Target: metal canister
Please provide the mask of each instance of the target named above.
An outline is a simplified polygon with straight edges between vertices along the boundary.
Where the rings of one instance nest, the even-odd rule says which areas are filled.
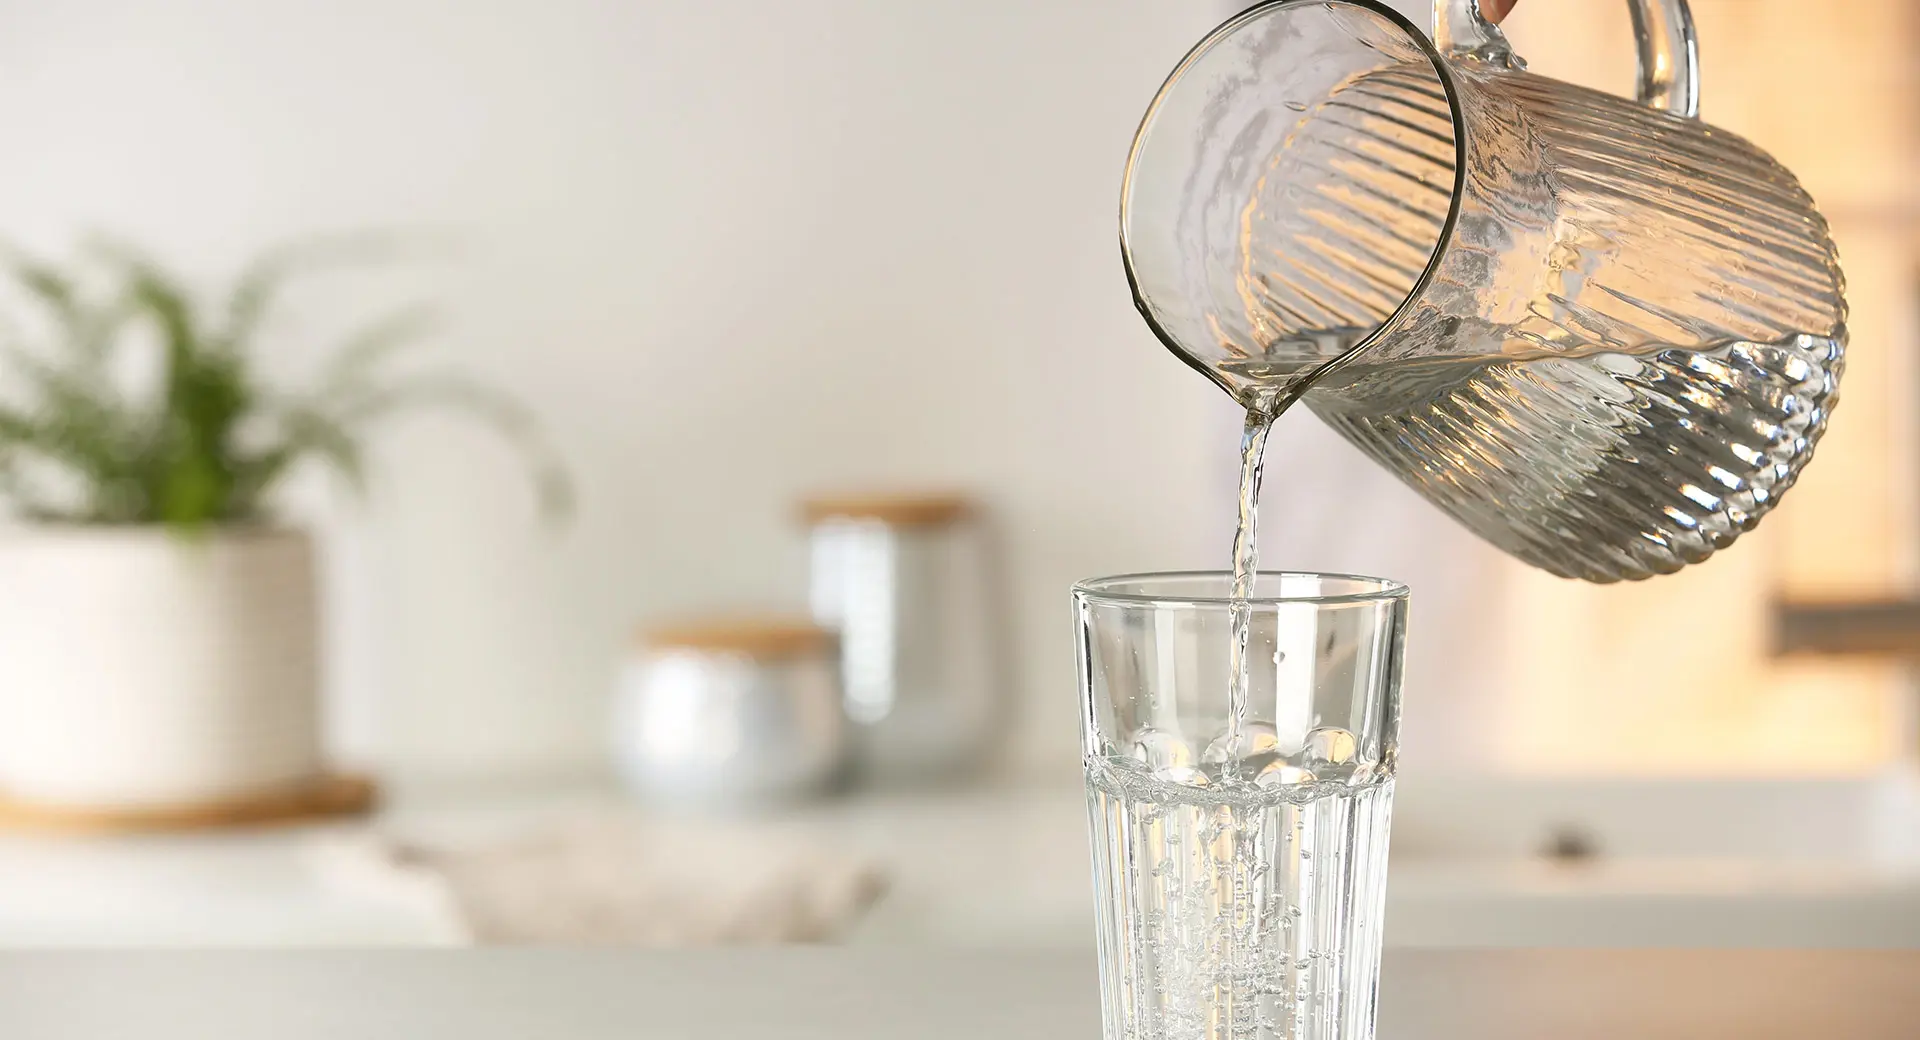
[[[855,759],[862,775],[892,781],[936,779],[961,772],[983,760],[996,736],[1003,716],[993,598],[993,561],[979,511],[963,496],[868,496],[815,497],[803,504],[810,535],[810,599],[814,620],[839,632],[845,711],[855,726]]]
[[[691,805],[747,805],[788,801],[822,791],[840,776],[848,754],[849,736],[841,704],[837,640],[829,630],[802,620],[725,619],[656,627],[643,634],[639,650],[623,670],[615,713],[615,758],[621,773],[635,791],[655,802]]]

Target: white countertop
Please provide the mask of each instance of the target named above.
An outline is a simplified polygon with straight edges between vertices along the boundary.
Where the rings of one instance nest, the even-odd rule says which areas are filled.
[[[0,946],[128,945],[347,946],[454,945],[464,933],[442,891],[367,869],[349,852],[371,827],[429,839],[502,833],[582,814],[632,811],[611,788],[577,782],[505,787],[404,789],[373,822],[261,831],[110,839],[0,835]],[[1739,833],[1692,840],[1731,853],[1711,858],[1682,843],[1673,855],[1653,855],[1597,816],[1592,823],[1621,853],[1568,865],[1534,857],[1496,835],[1454,848],[1433,832],[1451,800],[1426,805],[1403,784],[1389,890],[1388,943],[1394,946],[1686,946],[1719,945],[1920,947],[1920,873],[1910,861],[1809,855],[1742,845]],[[867,794],[738,823],[743,827],[776,827],[871,856],[889,875],[889,892],[849,936],[855,944],[1026,947],[1090,946],[1092,913],[1083,800],[1073,785],[1007,784],[950,792]],[[1717,825],[1698,809],[1688,816],[1701,828]],[[1819,836],[1829,846],[1848,840],[1838,832]]]
[[[270,1037],[274,1040],[513,1040],[551,1037],[569,1040],[719,1040],[778,1037],[794,1040],[1094,1038],[1099,1035],[1095,962],[1091,951],[914,951],[811,948],[768,951],[687,952],[471,951],[448,954],[389,952],[0,954],[0,1035],[10,1040],[201,1040],[212,1037]],[[1383,968],[1380,1036],[1397,1040],[1702,1040],[1706,1038],[1843,1037],[1849,1040],[1911,1040],[1920,1010],[1920,954],[1823,951],[1392,951]]]

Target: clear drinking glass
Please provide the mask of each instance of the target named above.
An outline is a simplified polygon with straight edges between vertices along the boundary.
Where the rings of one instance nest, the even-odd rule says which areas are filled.
[[[1237,742],[1230,737],[1231,574],[1181,573],[1124,576],[1083,582],[1074,588],[1086,777],[1094,858],[1104,1029],[1106,1040],[1371,1039],[1374,1029],[1407,590],[1398,583],[1363,577],[1298,573],[1262,573],[1250,600],[1249,687]]]

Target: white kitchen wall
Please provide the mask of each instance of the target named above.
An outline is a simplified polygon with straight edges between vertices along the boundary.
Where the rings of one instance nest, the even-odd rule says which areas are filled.
[[[578,471],[582,507],[570,530],[543,532],[512,458],[483,435],[421,418],[386,440],[374,502],[360,507],[334,497],[308,511],[331,534],[332,695],[349,757],[422,770],[536,769],[594,761],[611,667],[637,622],[686,610],[800,605],[803,574],[791,502],[810,488],[896,485],[976,488],[994,507],[1010,548],[1023,758],[1071,769],[1074,715],[1064,596],[1073,578],[1124,569],[1219,565],[1224,555],[1212,425],[1229,410],[1224,397],[1166,357],[1131,311],[1116,251],[1115,212],[1119,171],[1134,123],[1165,71],[1218,14],[1203,0],[670,2],[342,0],[0,3],[0,235],[54,249],[93,229],[133,239],[211,279],[226,276],[255,248],[291,237],[369,226],[429,229],[450,243],[416,277],[333,279],[289,310],[275,366],[296,371],[325,331],[406,289],[431,293],[447,317],[431,355],[512,386],[535,406]]]
[[[0,1],[0,236],[56,250],[95,230],[136,240],[215,284],[262,245],[349,228],[409,228],[434,247],[400,273],[326,279],[291,300],[270,362],[297,374],[329,333],[413,293],[439,302],[446,325],[425,356],[509,384],[534,405],[578,473],[582,506],[570,529],[543,531],[512,458],[483,434],[421,418],[385,440],[372,502],[301,491],[293,511],[329,533],[330,692],[338,746],[348,759],[424,771],[534,770],[596,762],[611,669],[637,623],[682,611],[799,607],[804,574],[791,503],[813,488],[953,486],[977,490],[993,506],[1011,558],[1017,762],[1071,770],[1074,711],[1064,601],[1071,580],[1096,573],[1225,563],[1237,415],[1223,396],[1166,356],[1131,310],[1117,254],[1115,211],[1120,167],[1137,117],[1176,58],[1233,5],[1200,0],[670,2],[81,0],[55,5]],[[1285,419],[1268,456],[1268,564],[1346,569],[1408,578],[1418,594],[1409,679],[1409,758],[1471,757],[1488,698],[1482,649],[1496,562],[1487,550],[1302,414]],[[1424,3],[1397,4],[1422,25]]]

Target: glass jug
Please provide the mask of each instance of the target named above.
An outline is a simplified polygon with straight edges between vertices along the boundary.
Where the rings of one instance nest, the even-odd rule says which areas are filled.
[[[1122,191],[1122,249],[1137,306],[1165,345],[1252,410],[1275,414],[1297,400],[1462,523],[1514,556],[1559,575],[1603,582],[1672,572],[1729,544],[1773,508],[1808,460],[1835,402],[1846,334],[1842,276],[1825,221],[1792,174],[1748,141],[1699,121],[1695,38],[1685,0],[1630,0],[1640,52],[1640,98],[1634,102],[1530,73],[1472,0],[1437,0],[1435,41],[1374,0],[1269,0],[1224,23],[1190,52],[1162,87],[1137,131]]]

